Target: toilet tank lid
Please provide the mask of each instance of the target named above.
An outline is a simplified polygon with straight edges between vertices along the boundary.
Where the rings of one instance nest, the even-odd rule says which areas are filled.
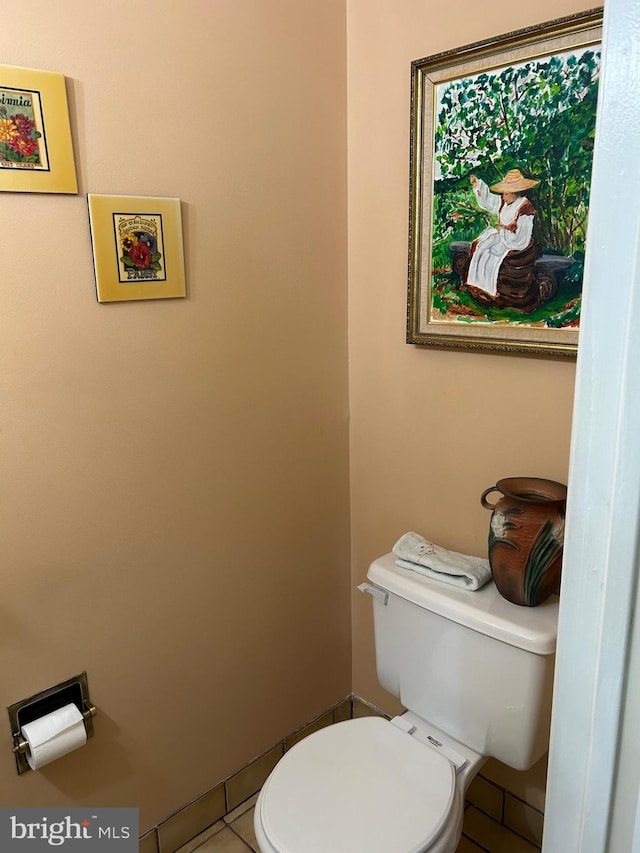
[[[509,602],[500,595],[493,581],[476,591],[470,591],[431,579],[396,565],[394,554],[390,553],[373,561],[366,576],[370,581],[380,587],[427,610],[486,635],[529,652],[540,655],[554,654],[556,648],[559,599],[555,594],[537,607],[524,607]]]

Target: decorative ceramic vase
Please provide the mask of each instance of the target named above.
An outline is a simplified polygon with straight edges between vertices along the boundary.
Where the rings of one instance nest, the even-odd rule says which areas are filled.
[[[492,510],[488,542],[489,560],[493,577],[500,594],[507,600],[522,606],[537,606],[558,590],[561,572],[567,487],[559,482],[537,478],[517,477],[503,479],[484,491],[481,497],[482,506]],[[493,492],[499,492],[502,496],[494,505],[486,497]]]

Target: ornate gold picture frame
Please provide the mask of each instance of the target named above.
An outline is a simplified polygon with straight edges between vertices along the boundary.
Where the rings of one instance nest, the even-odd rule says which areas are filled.
[[[602,12],[600,8],[412,62],[409,269],[407,343],[442,347],[575,356],[577,349],[600,61]]]

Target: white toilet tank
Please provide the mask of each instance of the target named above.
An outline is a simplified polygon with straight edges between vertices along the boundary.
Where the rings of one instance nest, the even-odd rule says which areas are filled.
[[[528,768],[542,756],[548,748],[558,612],[557,595],[535,608],[521,607],[503,599],[492,582],[477,591],[469,591],[435,581],[396,566],[393,553],[374,561],[367,574],[371,584],[378,588],[373,590],[374,623],[378,679],[385,689],[399,698],[406,708],[484,756],[492,756],[520,771]]]

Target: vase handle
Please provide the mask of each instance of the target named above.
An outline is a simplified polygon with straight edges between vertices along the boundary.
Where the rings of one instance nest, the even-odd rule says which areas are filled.
[[[480,499],[482,506],[486,509],[494,510],[497,504],[492,504],[486,499],[488,495],[492,492],[496,491],[502,493],[498,487],[494,485],[495,486],[490,487],[483,492]]]

